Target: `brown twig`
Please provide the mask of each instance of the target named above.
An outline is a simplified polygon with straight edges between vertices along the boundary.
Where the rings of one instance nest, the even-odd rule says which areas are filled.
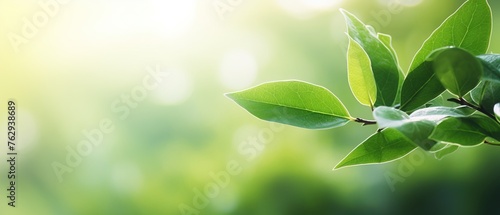
[[[495,116],[489,113],[481,107],[474,105],[462,98],[451,98],[447,100],[458,104],[467,106],[478,111],[495,120],[496,120]]]
[[[361,123],[364,125],[362,126],[371,125],[377,124],[377,122],[373,120],[368,120],[360,118],[355,118],[355,120],[353,121],[360,123]]]
[[[492,143],[486,140],[485,139],[484,144],[495,146],[500,146],[500,144],[498,144]]]

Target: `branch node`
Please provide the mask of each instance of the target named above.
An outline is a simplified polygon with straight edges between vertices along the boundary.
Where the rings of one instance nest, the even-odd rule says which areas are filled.
[[[477,106],[469,102],[463,98],[449,98],[451,99],[447,99],[447,101],[453,102],[458,104],[467,106],[480,112],[493,119],[497,119],[493,115],[489,113],[481,107],[479,106]]]
[[[377,122],[372,120],[368,120],[360,118],[355,118],[355,120],[353,121],[360,123],[362,123],[363,126],[370,125],[378,124],[377,123]]]

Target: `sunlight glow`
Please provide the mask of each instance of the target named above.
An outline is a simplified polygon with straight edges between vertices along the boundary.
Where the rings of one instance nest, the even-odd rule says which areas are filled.
[[[138,192],[142,188],[144,179],[143,180],[143,175],[141,171],[137,165],[132,163],[126,163],[122,164],[119,164],[112,172],[111,180],[113,185],[117,191],[127,193],[133,193]]]
[[[223,58],[220,69],[220,80],[225,87],[229,89],[241,89],[250,86],[255,80],[257,75],[258,69],[257,62],[253,54],[246,50],[232,50],[227,52]]]
[[[391,3],[395,3],[405,7],[411,7],[416,6],[422,3],[424,1],[422,0],[379,0],[379,3],[382,5],[387,5]]]
[[[188,99],[191,95],[193,90],[193,85],[191,79],[187,73],[177,69],[172,69],[168,71],[170,75],[162,82],[161,82],[159,87],[153,93],[152,97],[157,101],[164,104],[169,105],[177,105],[182,103]]]
[[[318,12],[324,10],[329,10],[340,4],[343,0],[277,0],[278,5],[279,5],[285,10],[297,16],[301,17],[308,16],[315,12]]]
[[[185,0],[181,1],[173,0],[152,0],[152,12],[153,10],[152,19],[153,17],[152,27],[155,28],[165,36],[169,38],[177,38],[187,32],[192,25],[196,17],[196,8],[197,0]]]

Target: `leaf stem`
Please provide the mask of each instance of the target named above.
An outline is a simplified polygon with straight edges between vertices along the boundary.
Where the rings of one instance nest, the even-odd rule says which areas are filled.
[[[500,146],[500,144],[498,144],[492,143],[486,140],[485,139],[484,144],[486,144],[494,146]]]
[[[373,120],[368,120],[360,118],[356,118],[355,117],[354,122],[361,123],[364,125],[362,126],[371,125],[377,124],[377,122]]]
[[[493,119],[497,119],[493,115],[489,113],[481,107],[479,106],[477,106],[467,101],[463,98],[451,98],[447,100],[458,104],[467,106],[480,112]]]

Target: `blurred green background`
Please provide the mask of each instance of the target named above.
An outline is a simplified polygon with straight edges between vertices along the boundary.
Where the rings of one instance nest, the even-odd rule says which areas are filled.
[[[343,101],[353,116],[370,118],[370,110],[358,104],[348,89],[345,54],[347,45],[344,21],[338,9],[345,8],[381,32],[391,34],[403,68],[407,68],[414,54],[428,35],[449,15],[462,4],[464,0],[349,0],[227,0],[61,1],[1,1],[0,9],[0,138],[6,140],[7,100],[14,99],[18,104],[18,180],[16,208],[7,207],[7,162],[0,162],[0,214],[212,214],[216,215],[365,214],[499,214],[500,173],[496,164],[500,163],[500,149],[490,146],[462,149],[440,161],[418,150],[405,159],[386,164],[355,167],[332,171],[333,166],[377,128],[352,124],[338,129],[313,131],[262,122],[225,97],[224,93],[243,89],[267,81],[287,79],[300,79],[327,87]],[[500,52],[500,2],[490,0],[495,21],[490,52]],[[113,131],[100,135],[92,134],[103,142],[84,149],[85,132],[96,132],[102,120],[111,120]],[[6,141],[0,145],[0,159],[7,160]],[[143,81],[156,86],[145,89]],[[76,164],[67,163],[68,155]]]

